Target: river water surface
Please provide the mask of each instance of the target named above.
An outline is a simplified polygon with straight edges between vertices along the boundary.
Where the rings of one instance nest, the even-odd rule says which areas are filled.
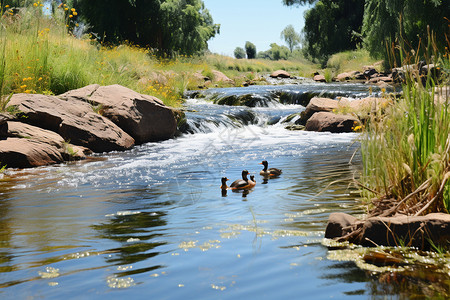
[[[187,125],[183,134],[172,140],[138,146],[131,151],[99,155],[88,161],[27,170],[7,171],[0,186],[0,298],[5,299],[178,299],[324,299],[401,298],[406,294],[378,281],[371,272],[362,270],[354,262],[332,259],[323,239],[328,216],[332,212],[346,212],[357,216],[364,213],[348,181],[361,172],[361,159],[358,153],[350,160],[358,147],[355,133],[337,134],[286,130],[283,121],[289,114],[300,112],[305,108],[294,101],[282,105],[274,95],[270,100],[248,107],[219,106],[203,99],[187,99],[186,104]],[[221,177],[226,176],[232,180],[238,179],[243,168],[256,175],[257,186],[248,193],[230,191],[224,196],[219,189]],[[370,92],[366,85],[335,86],[311,85],[306,88],[320,94],[338,91],[340,96],[364,96]],[[207,95],[251,93],[256,98],[266,99],[274,87],[210,90]],[[260,161],[269,160],[269,165],[284,170],[280,177],[266,181],[259,175]],[[289,95],[304,93],[305,86],[284,88]]]

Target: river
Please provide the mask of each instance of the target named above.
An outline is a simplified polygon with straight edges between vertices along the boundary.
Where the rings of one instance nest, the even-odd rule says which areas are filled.
[[[381,282],[374,272],[362,269],[353,261],[337,259],[322,238],[330,212],[344,212],[360,217],[364,212],[349,182],[361,172],[361,160],[359,152],[351,159],[358,147],[356,133],[336,134],[286,130],[283,121],[288,115],[302,111],[301,98],[306,92],[321,95],[360,97],[379,92],[364,85],[301,84],[301,85],[214,89],[204,92],[206,99],[187,99],[185,105],[187,124],[178,138],[162,142],[145,144],[128,151],[97,155],[86,161],[25,170],[7,170],[0,184],[0,298],[5,299],[181,299],[329,299],[408,298],[417,292],[399,288],[395,283]],[[244,168],[256,176],[257,186],[248,193],[230,191],[224,196],[219,189],[221,176],[237,180]],[[215,105],[207,99],[242,94],[252,95],[252,107]],[[280,177],[265,181],[259,174],[262,159],[269,161],[269,165],[284,170]]]

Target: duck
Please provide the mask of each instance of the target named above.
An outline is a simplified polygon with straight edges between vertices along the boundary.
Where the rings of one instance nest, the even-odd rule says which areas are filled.
[[[260,175],[264,176],[275,177],[276,177],[282,174],[282,170],[281,169],[273,168],[269,168],[268,170],[268,162],[265,160],[260,163],[261,164],[265,167],[264,168],[261,172],[260,170]]]
[[[226,190],[230,187],[228,187],[226,182],[229,180],[227,177],[222,177],[221,181],[222,185],[220,187],[221,190]]]
[[[230,186],[232,190],[247,190],[252,188],[255,186],[255,182],[250,181],[247,176],[250,173],[246,170],[243,170],[242,173],[242,179],[235,180]]]
[[[249,184],[253,185],[252,186],[253,188],[256,184],[255,176],[253,175],[250,176]]]

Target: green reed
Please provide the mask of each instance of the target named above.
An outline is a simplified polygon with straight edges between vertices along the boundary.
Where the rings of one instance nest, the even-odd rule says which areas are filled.
[[[367,188],[364,192],[364,197],[370,200],[377,199],[388,199],[396,203],[403,212],[410,214],[422,214],[427,212],[450,211],[450,102],[448,91],[449,77],[446,73],[449,69],[450,63],[448,53],[436,53],[431,38],[424,52],[433,54],[425,57],[426,61],[434,64],[435,68],[429,68],[428,74],[421,74],[419,69],[412,67],[406,68],[405,82],[403,86],[403,96],[386,110],[386,114],[374,116],[367,126],[361,141],[361,148],[364,169],[362,179],[363,185]],[[407,52],[404,47],[396,47],[404,63],[411,61],[411,51]],[[439,85],[437,79],[436,72],[441,72]],[[419,60],[416,56],[412,55],[415,63]]]

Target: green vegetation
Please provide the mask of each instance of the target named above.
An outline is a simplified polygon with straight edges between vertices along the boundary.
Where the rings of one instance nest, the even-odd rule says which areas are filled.
[[[256,58],[256,46],[252,43],[248,41],[245,44],[245,49],[247,56],[248,59],[252,59]]]
[[[398,212],[418,215],[425,214],[429,212],[450,211],[450,143],[450,98],[447,90],[450,83],[448,75],[450,68],[449,51],[441,57],[431,50],[437,48],[430,38],[428,45],[422,49],[424,53],[431,53],[427,58],[427,62],[436,64],[445,71],[443,84],[438,87],[436,78],[431,70],[424,76],[417,70],[412,69],[407,72],[406,83],[403,87],[403,97],[393,105],[386,109],[385,114],[377,114],[367,126],[361,144],[364,166],[363,185],[366,189],[365,196],[374,205],[371,215],[389,215]],[[403,47],[397,47],[399,50],[397,54],[405,64],[409,63],[410,51]]]
[[[216,35],[219,31],[220,25],[214,24],[210,12],[206,9],[202,0],[157,0],[135,1],[124,1],[118,0],[105,2],[85,0],[74,0],[72,5],[80,11],[81,19],[85,21],[96,34],[99,41],[115,44],[120,44],[124,41],[143,47],[157,48],[160,54],[172,55],[176,54],[191,55],[200,53],[207,49],[207,41]]]
[[[304,43],[304,49],[307,55],[314,59],[318,59],[324,66],[330,55],[342,51],[355,49],[360,45],[362,40],[360,35],[364,10],[364,1],[358,0],[341,0],[337,1],[327,0],[314,1],[310,0],[284,0],[283,2],[287,5],[311,3],[316,3],[313,7],[305,12]]]
[[[292,52],[285,46],[281,46],[276,44],[277,43],[274,43],[270,44],[270,50],[258,52],[257,57],[262,59],[279,60],[288,60],[289,58],[293,58],[294,60],[294,56]]]
[[[63,5],[50,15],[42,14],[43,5],[37,2],[19,10],[12,9],[8,4],[0,7],[4,15],[1,20],[0,33],[0,80],[1,108],[5,109],[9,96],[15,93],[28,93],[59,94],[91,84],[97,83],[102,85],[119,84],[140,92],[158,97],[170,106],[179,106],[185,89],[197,89],[205,84],[204,79],[197,74],[202,74],[213,79],[212,70],[222,71],[238,85],[245,81],[259,78],[258,73],[269,72],[279,69],[290,71],[293,75],[310,76],[318,67],[305,60],[279,61],[236,59],[218,55],[177,55],[171,58],[160,58],[152,49],[126,44],[115,46],[106,46],[87,35],[76,39],[70,32],[70,28],[76,28],[76,21],[66,15],[68,11],[81,17],[75,9]]]
[[[234,51],[234,55],[236,59],[244,59],[246,57],[246,53],[244,49],[241,47],[236,47]]]
[[[354,50],[346,51],[334,54],[329,58],[327,64],[327,68],[331,68],[337,74],[345,72],[354,71],[359,71],[362,66],[367,66],[374,65],[377,61],[371,57],[368,51],[363,49],[358,50]]]
[[[424,49],[423,44],[431,33],[435,37],[434,42],[434,46],[440,55],[444,54],[448,39],[448,29],[450,13],[450,6],[448,0],[435,0],[427,1],[417,0],[411,1],[401,0],[395,1],[381,0],[366,0],[362,32],[365,44],[372,56],[385,59],[386,64],[391,67],[394,65],[399,66],[403,63],[400,56],[393,57],[391,51],[386,51],[386,48],[390,49],[392,45],[396,45],[401,41],[408,41],[410,50],[415,49],[418,59],[424,59],[427,54],[422,52]]]
[[[288,25],[288,26],[284,28],[284,29],[281,33],[281,38],[285,40],[291,53],[293,52],[295,46],[296,46],[300,43],[301,39],[299,34],[297,33],[292,25]]]
[[[430,33],[435,36],[435,46],[441,54],[445,53],[446,37],[450,13],[450,6],[448,0],[433,0],[429,1],[415,0],[411,1],[401,0],[396,1],[384,0],[369,0],[363,1],[355,0],[347,1],[341,0],[337,1],[325,0],[282,0],[285,5],[313,4],[314,6],[305,13],[304,44],[305,54],[325,65],[330,55],[347,50],[355,50],[363,46],[370,52],[371,56],[384,59],[386,68],[401,64],[401,57],[392,57],[387,50],[396,45],[401,40],[410,41],[410,48],[416,51],[422,51],[420,46]],[[421,60],[425,58],[425,53],[419,53]]]

